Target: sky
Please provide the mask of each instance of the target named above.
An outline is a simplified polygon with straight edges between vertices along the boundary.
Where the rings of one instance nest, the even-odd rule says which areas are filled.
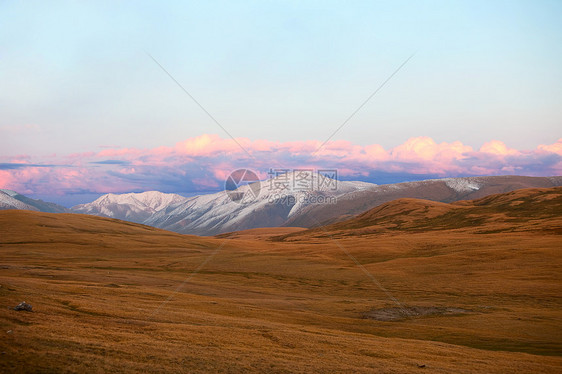
[[[223,189],[225,176],[239,166],[253,169],[264,179],[271,168],[338,168],[340,178],[381,183],[458,176],[515,174],[539,176],[562,175],[562,1],[208,1],[202,2],[0,1],[0,187],[70,206],[104,193],[157,190],[187,195]],[[329,142],[317,150],[342,125]]]

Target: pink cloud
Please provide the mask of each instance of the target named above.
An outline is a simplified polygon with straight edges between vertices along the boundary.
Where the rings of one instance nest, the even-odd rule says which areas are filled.
[[[98,152],[97,156],[100,157],[114,157],[125,156],[138,155],[142,152],[140,150],[127,148],[123,148],[119,149],[106,149],[99,152]]]
[[[539,150],[543,151],[557,154],[562,156],[562,138],[560,138],[556,143],[549,145],[539,145],[538,148]]]
[[[5,170],[0,170],[0,188],[7,189],[13,189],[13,188],[16,184],[14,183],[15,179],[14,175],[9,171]]]
[[[390,154],[381,146],[377,144],[372,144],[374,145],[369,145],[364,147],[365,154],[367,159],[374,161],[379,160],[377,161],[382,161],[387,160],[390,158]]]
[[[431,137],[415,137],[389,150],[377,144],[363,146],[341,140],[328,142],[319,152],[314,153],[323,142],[315,140],[284,142],[239,138],[235,139],[252,157],[231,139],[211,134],[205,134],[181,141],[171,147],[164,146],[151,149],[119,148],[109,148],[96,152],[87,152],[40,160],[28,155],[8,157],[0,161],[0,188],[8,188],[24,193],[55,194],[76,193],[82,191],[99,193],[150,190],[160,190],[170,192],[192,192],[221,187],[229,173],[238,168],[249,168],[255,170],[261,178],[267,178],[269,169],[289,169],[296,168],[319,169],[338,169],[339,175],[348,179],[357,178],[377,183],[376,173],[398,173],[402,175],[458,176],[465,175],[519,174],[524,175],[558,175],[562,173],[562,138],[553,144],[541,144],[534,150],[517,150],[496,139],[484,144],[477,150],[458,141],[437,143]]]
[[[243,150],[231,139],[223,139],[216,135],[203,134],[203,135],[193,138],[188,139],[183,142],[177,143],[175,149],[184,154],[191,156],[212,156],[221,153],[227,153],[225,154],[237,153]],[[250,148],[248,140],[243,138],[238,138],[237,143],[246,143],[242,146],[246,149]]]
[[[495,140],[486,143],[480,148],[480,152],[500,156],[514,156],[522,154],[517,150],[512,148],[508,148],[503,142]]]
[[[392,149],[391,153],[393,158],[399,160],[421,160],[425,161],[440,160],[451,160],[464,158],[473,149],[469,146],[466,146],[458,141],[451,143],[447,143],[445,142],[438,144],[430,137],[409,138],[405,143]]]

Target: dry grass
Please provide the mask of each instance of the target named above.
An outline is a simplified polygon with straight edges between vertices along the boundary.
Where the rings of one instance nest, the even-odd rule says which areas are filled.
[[[308,234],[295,232],[289,241],[272,241],[263,229],[218,239],[185,236],[143,226],[90,216],[8,211],[0,212],[0,324],[0,370],[4,372],[256,372],[379,372],[396,373],[417,371],[502,373],[506,372],[553,373],[562,371],[562,305],[561,238],[554,230],[541,231],[535,218],[534,230],[505,231],[505,221],[499,222],[502,232],[483,234],[481,228],[400,231],[391,229],[378,234],[346,235],[341,231]],[[397,306],[354,263],[341,248],[350,252],[401,304],[426,310],[463,309],[468,313],[435,313],[387,322],[364,318],[372,310]],[[24,300],[33,305],[34,313],[19,312],[9,309]],[[188,278],[217,248],[221,249],[193,277]],[[278,234],[295,231],[272,230]]]

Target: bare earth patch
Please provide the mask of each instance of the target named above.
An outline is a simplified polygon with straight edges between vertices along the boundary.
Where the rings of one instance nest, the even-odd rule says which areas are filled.
[[[434,316],[443,316],[460,315],[470,313],[473,311],[455,307],[417,306],[413,306],[402,309],[398,307],[391,307],[378,309],[374,309],[363,314],[362,318],[369,319],[373,319],[379,321],[398,321],[407,319]]]

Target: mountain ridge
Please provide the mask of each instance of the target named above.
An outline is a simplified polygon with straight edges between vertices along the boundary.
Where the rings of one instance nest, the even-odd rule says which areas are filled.
[[[365,191],[360,191],[355,194],[343,196],[335,207],[329,207],[320,205],[307,207],[299,217],[288,219],[284,226],[293,227],[316,227],[346,220],[386,202],[406,197],[436,201],[448,203],[461,200],[470,200],[498,193],[503,193],[525,188],[545,188],[562,186],[562,176],[540,177],[533,177],[510,175],[508,176],[492,176],[434,179],[385,185],[380,185]]]
[[[550,187],[562,185],[562,177],[488,176],[490,177],[470,177],[435,179],[422,181],[383,185],[351,181],[337,181],[337,191],[302,191],[289,188],[281,189],[277,185],[284,177],[272,179],[260,182],[262,192],[257,199],[247,204],[239,204],[231,200],[227,191],[187,198],[176,204],[171,204],[157,212],[138,222],[180,233],[209,236],[250,229],[268,227],[302,227],[309,228],[342,221],[388,201],[406,197],[448,202],[481,197],[500,192],[508,192],[519,188]],[[302,203],[313,199],[321,200],[334,199],[334,203]],[[245,185],[235,191],[249,191],[252,187]],[[268,185],[273,188],[265,189]],[[124,208],[118,206],[114,209]]]
[[[562,234],[562,187],[553,187],[549,188],[537,188],[521,189],[499,194],[495,194],[472,200],[466,200],[447,203],[411,198],[403,198],[384,203],[353,218],[324,226],[273,237],[272,240],[296,240],[313,237],[363,236],[376,235],[397,231],[413,233],[446,230],[469,230],[475,234],[529,231],[541,232],[547,231],[558,235]]]
[[[264,227],[274,227],[283,226],[289,217],[300,214],[302,210],[313,201],[331,199],[335,199],[344,194],[374,187],[376,184],[354,181],[337,181],[327,178],[337,183],[335,189],[319,184],[317,175],[310,179],[313,184],[312,188],[299,188],[291,185],[284,189],[286,181],[294,178],[295,174],[288,176],[284,175],[247,185],[241,186],[236,190],[245,193],[255,190],[258,183],[260,194],[252,202],[245,204],[240,204],[230,198],[229,191],[223,191],[212,194],[193,197],[165,212],[160,212],[144,222],[149,225],[166,229],[177,232],[211,236],[227,232]]]
[[[0,189],[0,210],[19,209],[52,213],[62,213],[69,212],[70,210],[57,204],[43,201],[44,200],[30,198],[15,191],[6,189]]]
[[[216,193],[189,197],[155,191],[120,194],[106,194],[90,203],[81,204],[68,209],[54,204],[32,199],[10,190],[0,190],[0,209],[23,209],[57,213],[68,212],[87,214],[130,221],[184,234],[211,236],[237,231],[268,227],[297,227],[310,228],[345,221],[384,203],[401,198],[415,198],[447,203],[462,200],[468,200],[523,188],[542,188],[562,186],[562,176],[546,177],[500,176],[448,178],[394,184],[378,185],[365,182],[328,180],[328,184],[322,184],[319,176],[313,176],[311,182],[318,188],[304,189],[294,185],[285,186],[287,174],[267,180],[240,186],[233,192],[247,193],[259,186],[260,193],[254,200],[241,204],[231,199],[230,191],[221,191]],[[295,178],[294,173],[288,176]]]
[[[140,193],[115,194],[111,193],[102,196],[90,203],[82,204],[70,208],[73,212],[100,216],[125,220],[137,223],[143,223],[153,215],[161,210],[166,209],[168,206],[182,202],[188,199],[176,194],[169,194],[156,191],[148,191]]]

